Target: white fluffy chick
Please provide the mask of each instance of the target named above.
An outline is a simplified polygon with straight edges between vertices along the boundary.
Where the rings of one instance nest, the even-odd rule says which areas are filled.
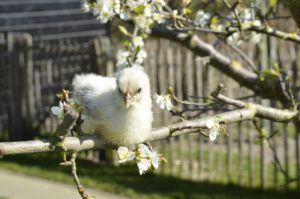
[[[140,68],[126,68],[117,73],[116,77],[105,77],[93,74],[86,74],[76,75],[73,81],[73,98],[78,101],[81,106],[82,114],[86,117],[82,126],[82,130],[87,133],[90,132],[94,132],[101,135],[107,142],[117,145],[122,145],[129,146],[144,142],[150,137],[153,117],[151,108],[152,108],[149,79],[146,73]]]

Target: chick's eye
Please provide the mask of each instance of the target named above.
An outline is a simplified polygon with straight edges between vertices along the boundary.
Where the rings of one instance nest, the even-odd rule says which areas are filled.
[[[139,88],[137,91],[137,93],[140,93],[142,89],[143,88]]]

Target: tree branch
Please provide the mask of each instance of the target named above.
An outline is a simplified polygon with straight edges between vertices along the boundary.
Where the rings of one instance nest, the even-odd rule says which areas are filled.
[[[227,104],[228,104],[241,108],[246,108],[244,107],[253,108],[256,110],[256,116],[262,118],[267,119],[278,122],[288,122],[297,117],[298,117],[298,111],[293,111],[285,109],[278,109],[270,107],[266,107],[258,104],[252,103],[247,103],[242,101],[229,98],[225,96],[220,93],[224,85],[220,84],[216,90],[211,95],[215,98]]]
[[[235,64],[229,57],[223,54],[218,51],[211,45],[207,43],[200,39],[197,35],[193,34],[189,34],[185,32],[181,32],[173,30],[169,30],[164,28],[158,27],[154,27],[152,30],[152,35],[171,40],[172,41],[177,42],[186,47],[192,51],[197,55],[204,57],[210,57],[209,63],[218,70],[235,80],[242,86],[249,88],[262,97],[276,99],[280,101],[284,104],[287,104],[290,100],[284,93],[284,92],[280,86],[280,81],[279,77],[266,80],[263,82],[259,79],[259,75],[253,72],[246,69],[243,66]]]
[[[204,118],[181,122],[157,129],[153,129],[151,138],[146,141],[153,141],[162,139],[174,136],[177,136],[189,133],[198,132],[202,129],[206,128],[206,121],[210,120],[215,117],[219,117],[226,121],[226,124],[229,124],[246,120],[252,120],[255,114],[255,110],[246,108],[244,109],[227,112]],[[33,141],[7,142],[0,143],[0,156],[16,154],[32,153],[53,151],[56,149],[51,146],[51,142],[48,140],[37,140]],[[82,136],[78,137],[66,137],[61,145],[65,149],[69,151],[81,151],[91,149],[98,149],[107,147],[104,141],[100,137],[96,136]]]
[[[0,145],[0,157],[4,155],[21,154],[30,153],[45,152],[54,151],[57,149],[56,148],[52,146],[52,142],[49,140],[33,140],[35,141],[31,141],[9,142],[1,142]],[[64,148],[70,151],[81,151],[96,148],[103,148],[105,147],[105,143],[103,140],[96,136],[81,136],[79,137],[66,137],[63,142],[62,144]]]

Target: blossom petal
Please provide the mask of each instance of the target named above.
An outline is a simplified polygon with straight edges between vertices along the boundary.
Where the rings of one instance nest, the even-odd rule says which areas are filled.
[[[62,114],[63,110],[61,107],[56,106],[52,106],[51,109],[51,111],[54,115],[59,116]]]
[[[154,169],[158,169],[160,161],[160,158],[157,152],[155,151],[154,150],[151,154],[151,158],[150,156],[152,167],[153,165]]]
[[[214,121],[210,119],[211,120],[207,120],[205,124],[208,129],[211,129],[214,125],[215,122]]]
[[[119,160],[120,158],[119,163],[126,163],[124,162],[128,161],[128,157],[130,152],[128,148],[126,147],[120,146],[122,147],[119,147],[117,151],[118,152]]]
[[[151,165],[151,162],[149,160],[145,159],[141,159],[137,164],[139,170],[139,174],[141,175],[143,174],[150,169]]]
[[[216,129],[212,129],[209,133],[209,138],[212,142],[213,141],[217,138],[218,132]]]
[[[169,111],[171,111],[173,109],[173,105],[170,99],[168,99],[165,104],[166,105],[166,109]]]
[[[139,149],[138,149],[140,154],[139,155],[140,157],[145,158],[150,157],[151,153],[151,150],[148,148],[149,147],[144,144],[139,144]]]

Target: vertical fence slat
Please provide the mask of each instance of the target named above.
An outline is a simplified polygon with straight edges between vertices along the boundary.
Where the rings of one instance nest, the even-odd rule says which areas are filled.
[[[297,127],[293,127],[295,128],[295,147],[296,165],[296,176],[300,176],[300,137],[299,135],[300,131]],[[295,62],[293,76],[294,82],[294,86],[298,85],[300,83],[299,78],[299,72],[297,72],[300,68],[299,63],[300,65],[300,51],[298,46],[295,46],[296,50],[295,57],[296,55]],[[300,180],[298,180],[297,183],[297,189],[300,190]]]
[[[289,158],[288,136],[288,129],[287,124],[284,124],[283,127],[283,136],[284,134],[283,138],[284,154],[284,168],[287,175],[285,175],[285,182],[284,186],[287,191],[289,188]]]
[[[185,99],[187,100],[189,99],[191,98],[189,97],[194,95],[193,86],[194,79],[193,78],[193,56],[191,52],[190,51],[186,51],[185,67],[184,67],[186,72],[185,73],[185,89],[186,95]],[[187,134],[188,154],[188,172],[189,170],[188,176],[191,178],[195,177],[194,172],[193,162],[194,158],[193,159],[194,149],[194,136],[193,134],[189,134],[188,136]],[[186,106],[186,108],[195,108],[191,106],[190,106]]]
[[[227,137],[226,148],[226,172],[227,182],[232,183],[232,149],[233,135],[231,134]],[[232,97],[232,89],[230,88],[228,88],[227,93],[228,97]],[[231,124],[228,128],[228,130],[230,133],[232,129],[232,125]],[[227,82],[229,82],[228,80]]]
[[[27,34],[23,34],[22,37],[23,40],[22,45],[23,61],[22,72],[23,70],[22,79],[22,83],[23,81],[22,88],[22,97],[24,98],[26,110],[24,114],[24,130],[28,136],[28,138],[32,139],[32,138],[37,135],[31,135],[29,134],[33,132],[32,127],[37,126],[37,122],[35,116],[35,106],[34,91],[33,76],[34,72],[33,65],[32,43],[32,39],[31,35]]]
[[[251,126],[248,121],[246,128],[248,141],[248,151],[247,156],[248,156],[247,160],[248,168],[248,185],[251,189],[253,186],[253,178],[254,173],[253,166],[253,137],[254,131],[251,127]]]
[[[242,183],[243,175],[243,136],[244,138],[243,134],[246,132],[242,131],[242,124],[239,122],[237,126],[238,138],[238,183],[241,187]]]
[[[266,184],[267,172],[266,153],[266,146],[264,140],[261,140],[260,145],[260,188],[263,189],[265,188]],[[258,47],[259,47],[259,55],[260,70],[265,70],[269,68],[269,61],[267,41],[267,37],[265,36],[264,36]],[[265,130],[266,135],[264,136],[267,136],[269,132],[269,122],[264,120],[261,121],[262,126]],[[259,100],[259,103],[263,104],[261,105],[269,106],[270,104],[268,100]]]
[[[202,71],[204,66],[203,61],[200,57],[197,57],[195,60],[195,76],[196,90],[196,94],[198,97],[202,96],[203,92],[202,75]],[[203,157],[202,140],[202,136],[203,135],[199,134],[196,136],[198,137],[196,141],[197,143],[197,155],[198,175],[198,179],[202,180],[203,164]],[[198,98],[198,102],[200,103],[202,102],[201,98]]]
[[[272,140],[273,140],[274,151],[273,156],[273,187],[276,189],[280,188],[279,187],[279,181],[278,179],[279,175],[279,171],[275,163],[276,159],[278,140],[277,136],[273,136]],[[278,59],[277,52],[278,44],[277,46],[277,41],[275,38],[271,37],[269,37],[268,48],[270,59],[270,64],[273,64],[277,63]],[[271,122],[270,127],[270,133],[274,133],[275,129],[274,128],[274,124],[275,123]],[[271,105],[272,107],[276,107],[276,103],[275,101],[271,101]]]
[[[173,56],[175,44],[172,44],[172,43],[168,46],[167,50],[167,54],[166,59],[167,59],[168,79],[168,86],[174,88],[175,82],[174,78],[175,78],[174,60],[174,56]],[[175,169],[174,160],[174,155],[175,157],[174,150],[174,145],[175,139],[176,138],[172,137],[170,138],[169,139],[169,162],[169,169],[171,174],[174,175],[175,173],[174,167]],[[172,118],[169,113],[168,116],[169,116],[167,120],[172,121]]]
[[[182,60],[183,58],[181,52],[182,52],[182,48],[180,47],[176,47],[176,51],[175,53],[176,57],[175,59],[176,69],[175,74],[176,80],[175,85],[176,89],[176,95],[180,98],[184,97],[183,96],[182,77]],[[181,177],[183,175],[184,161],[184,136],[180,136],[178,139],[178,144],[179,168],[178,173]]]

